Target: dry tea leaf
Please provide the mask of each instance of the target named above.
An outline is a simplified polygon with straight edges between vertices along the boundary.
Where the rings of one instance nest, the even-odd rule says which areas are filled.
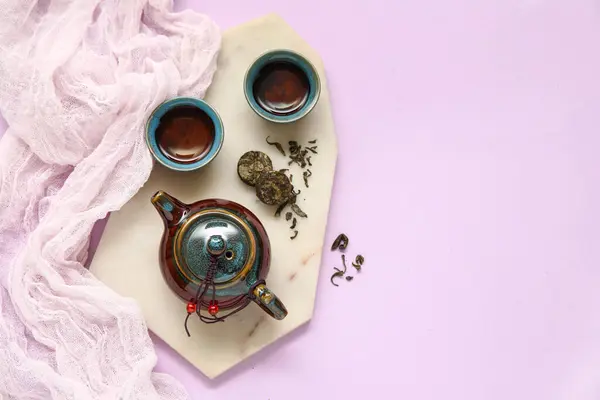
[[[333,268],[337,271],[331,276],[330,280],[333,285],[337,287],[338,286],[340,286],[334,282],[334,278],[339,278],[343,277],[344,273],[344,272],[336,268]]]
[[[270,142],[269,139],[270,136],[269,135],[266,139],[266,142],[270,145],[271,145],[275,146],[280,153],[284,156],[286,156],[286,154],[282,146],[279,142]]]
[[[344,255],[343,253],[341,257],[342,259],[344,270],[344,274],[346,273],[347,269],[345,257],[345,253]]]
[[[290,229],[292,229],[292,230],[296,227],[297,221],[298,220],[294,217],[292,222],[292,226],[291,224]]]
[[[305,185],[308,189],[309,186],[308,183],[308,179],[311,175],[312,177],[312,173],[309,168],[307,170],[303,172],[303,177]]]
[[[344,278],[348,281],[352,281],[354,277],[352,276],[346,276],[346,278]]]
[[[259,151],[248,151],[242,155],[238,162],[237,171],[240,178],[243,182],[251,186],[255,186],[262,174],[273,170],[272,160],[264,153]]]
[[[299,216],[303,218],[307,218],[307,214],[303,212],[297,204],[293,203],[292,205],[291,203],[291,207],[294,212],[295,213]]]
[[[334,241],[331,248],[331,251],[334,251],[338,249],[343,250],[345,250],[348,244],[349,240],[349,238],[344,234],[340,234]]]
[[[289,150],[291,154],[295,154],[299,152],[301,148],[297,141],[290,141],[288,142],[289,146]]]
[[[284,203],[283,203],[280,205],[278,207],[275,212],[274,216],[276,217],[280,217],[281,213],[289,203],[289,201]]]
[[[286,221],[290,221],[291,220],[293,215],[292,212],[287,212],[285,217],[286,219]]]
[[[277,171],[269,171],[271,172],[266,172],[261,175],[256,184],[256,194],[260,201],[268,205],[281,205],[289,201],[293,194],[293,187],[288,178],[284,173]]]
[[[362,264],[364,263],[364,257],[361,255],[357,255],[357,256],[354,263],[352,263],[353,267],[358,271],[362,270],[361,269]]]

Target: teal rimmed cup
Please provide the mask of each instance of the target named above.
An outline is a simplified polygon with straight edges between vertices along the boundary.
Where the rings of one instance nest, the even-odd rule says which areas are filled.
[[[278,49],[264,53],[253,62],[246,73],[244,81],[244,93],[247,101],[253,111],[261,117],[269,121],[279,123],[287,123],[297,121],[312,111],[318,101],[321,89],[320,78],[313,64],[300,54],[286,49]]]
[[[224,139],[224,130],[222,120],[216,111],[207,103],[200,99],[189,97],[178,97],[166,101],[158,106],[152,113],[148,120],[146,128],[146,141],[149,149],[155,160],[167,168],[177,171],[192,171],[203,167],[210,163],[217,155],[222,147]]]

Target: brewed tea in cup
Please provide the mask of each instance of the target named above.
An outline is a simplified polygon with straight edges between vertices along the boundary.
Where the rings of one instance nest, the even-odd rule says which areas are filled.
[[[198,169],[206,165],[215,158],[222,146],[224,135],[222,122],[218,114],[212,107],[202,100],[194,98],[181,98],[170,99],[157,107],[149,118],[146,133],[147,144],[154,158],[161,164],[170,169],[180,171],[189,171]]]
[[[320,80],[315,68],[304,56],[290,50],[273,50],[262,55],[256,59],[247,71],[244,82],[244,93],[251,108],[260,116],[269,121],[282,123],[293,122],[305,116],[314,108],[320,95]]]

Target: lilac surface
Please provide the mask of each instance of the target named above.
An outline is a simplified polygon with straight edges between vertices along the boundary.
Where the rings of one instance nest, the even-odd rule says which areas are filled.
[[[278,12],[321,54],[325,62],[339,141],[339,157],[326,245],[342,230],[350,236],[349,256],[361,253],[367,258],[361,275],[335,289],[329,282],[333,266],[339,265],[339,254],[324,253],[313,322],[276,343],[212,382],[156,338],[160,370],[177,375],[195,399],[270,400],[391,398],[417,400],[600,399],[600,229],[600,171],[596,157],[600,143],[600,9],[596,1],[518,0],[456,0],[452,1],[378,0],[348,2],[251,0],[208,2],[179,1],[178,8],[192,7],[211,15],[224,29],[270,12]]]

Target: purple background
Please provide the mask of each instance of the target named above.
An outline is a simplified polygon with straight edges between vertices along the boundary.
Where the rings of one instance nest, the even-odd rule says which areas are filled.
[[[322,56],[326,66],[339,142],[339,157],[326,245],[342,230],[350,236],[349,256],[364,253],[366,260],[361,276],[337,288],[328,283],[333,267],[339,265],[339,254],[324,253],[314,318],[310,323],[211,382],[156,338],[160,370],[176,375],[196,399],[248,400],[353,399],[467,400],[600,399],[600,171],[596,157],[600,143],[600,3],[596,0],[457,0],[447,1],[413,0],[325,1],[227,0],[215,2],[187,0],[176,3],[178,8],[190,7],[211,15],[224,29],[270,12],[279,12]]]

